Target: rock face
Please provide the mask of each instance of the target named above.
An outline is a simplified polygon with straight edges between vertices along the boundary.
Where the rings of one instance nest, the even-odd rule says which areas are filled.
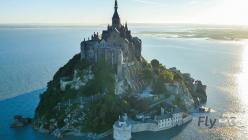
[[[17,116],[14,116],[14,120],[10,126],[12,128],[17,128],[26,126],[32,123],[32,119],[30,118],[25,118],[19,115],[15,115]]]
[[[44,132],[48,132],[58,137],[62,137],[65,133],[72,132],[101,133],[111,129],[113,124],[121,112],[127,112],[130,117],[134,116],[139,113],[148,113],[155,116],[157,112],[163,106],[167,112],[172,112],[178,108],[184,112],[189,112],[201,104],[206,102],[206,87],[201,81],[195,80],[189,74],[185,74],[174,68],[168,69],[157,60],[152,60],[150,64],[141,56],[142,43],[140,39],[136,37],[132,37],[131,32],[126,25],[121,25],[117,10],[117,1],[116,3],[112,26],[108,26],[107,30],[102,32],[102,36],[97,33],[92,36],[91,40],[81,42],[81,52],[73,57],[67,64],[59,69],[54,76],[52,81],[48,82],[47,91],[40,95],[40,103],[36,109],[34,121],[33,125],[35,129]],[[149,98],[141,98],[143,93],[149,91]],[[17,122],[16,126],[20,126]]]

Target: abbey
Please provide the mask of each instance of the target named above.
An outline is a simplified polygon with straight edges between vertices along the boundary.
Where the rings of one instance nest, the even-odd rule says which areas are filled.
[[[102,60],[103,60],[112,65],[118,76],[122,71],[122,68],[123,64],[126,64],[141,60],[142,41],[137,37],[132,37],[131,32],[128,28],[127,23],[124,25],[121,24],[121,21],[118,12],[118,5],[117,0],[115,0],[114,14],[112,18],[112,26],[108,25],[107,30],[104,30],[100,36],[98,33],[94,33],[91,37],[91,39],[85,40],[81,42],[81,58],[89,60],[91,62],[96,62]]]
[[[167,68],[155,59],[149,62],[141,55],[142,45],[142,41],[137,37],[132,36],[127,24],[122,25],[118,12],[118,7],[117,0],[115,0],[114,12],[112,22],[102,34],[94,33],[90,39],[81,42],[81,52],[77,54],[58,70],[54,76],[52,81],[48,82],[47,90],[40,96],[40,102],[35,112],[35,117],[33,121],[33,127],[39,131],[44,132],[60,137],[67,134],[88,136],[92,139],[99,139],[113,133],[114,140],[130,140],[132,137],[132,133],[147,131],[155,132],[172,128],[179,125],[189,122],[192,118],[188,113],[195,110],[196,107],[207,102],[206,87],[199,81],[192,78],[189,74],[181,72],[175,68]],[[109,65],[100,63],[102,61],[106,61]]]

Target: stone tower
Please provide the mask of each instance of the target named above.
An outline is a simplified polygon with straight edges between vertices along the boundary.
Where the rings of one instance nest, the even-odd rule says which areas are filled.
[[[115,0],[115,5],[114,10],[115,8],[114,14],[112,18],[112,26],[113,28],[117,28],[118,29],[121,25],[120,16],[119,18],[118,9],[118,4],[117,0]]]
[[[122,113],[119,117],[119,120],[115,122],[115,124],[113,126],[113,136],[114,140],[130,140],[131,138],[131,133],[132,127],[128,120],[128,117],[126,113]]]

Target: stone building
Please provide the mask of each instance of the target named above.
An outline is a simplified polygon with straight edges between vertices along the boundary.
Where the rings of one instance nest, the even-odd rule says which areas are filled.
[[[122,113],[119,117],[119,120],[114,123],[113,128],[113,138],[116,140],[130,140],[131,138],[132,128],[130,127],[132,127],[128,120],[128,117],[126,113]]]
[[[128,28],[127,23],[124,25],[121,24],[121,21],[118,12],[118,5],[117,0],[115,0],[114,14],[112,18],[112,25],[108,25],[107,30],[104,30],[100,36],[98,33],[94,33],[91,37],[91,39],[85,40],[81,42],[81,58],[89,60],[91,62],[97,62],[101,60],[103,60],[112,65],[118,76],[122,71],[122,65],[138,61],[141,59],[142,42],[138,37],[132,37],[131,32]]]
[[[131,139],[131,135],[132,133],[145,132],[149,131],[152,132],[156,132],[170,129],[171,128],[182,125],[192,120],[192,116],[187,114],[183,118],[183,113],[178,110],[174,112],[169,114],[165,112],[164,108],[161,108],[161,114],[159,115],[152,116],[140,115],[142,114],[136,115],[137,118],[133,120],[134,119],[128,118],[128,117],[126,113],[119,116],[119,120],[114,123],[113,128],[113,138],[116,140],[126,140]]]

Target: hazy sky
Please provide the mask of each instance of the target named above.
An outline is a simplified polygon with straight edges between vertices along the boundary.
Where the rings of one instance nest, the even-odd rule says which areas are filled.
[[[248,25],[248,0],[118,0],[119,4],[119,12],[123,23],[126,21],[129,23],[191,23],[214,24]],[[95,24],[110,23],[113,12],[114,0],[0,0],[0,24],[13,23],[17,24],[20,23],[38,23],[79,24]]]

